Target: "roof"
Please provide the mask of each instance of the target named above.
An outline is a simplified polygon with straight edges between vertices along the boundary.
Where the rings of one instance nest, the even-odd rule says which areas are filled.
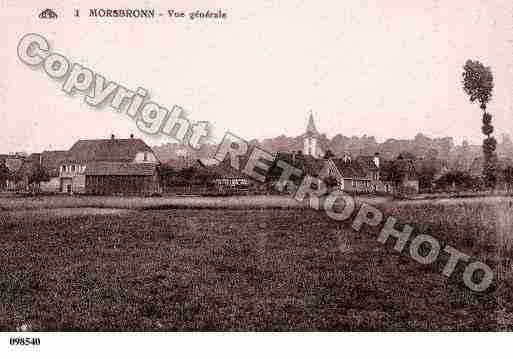
[[[112,162],[95,162],[86,165],[85,176],[96,176],[151,176],[155,173],[157,165],[150,163],[134,163]]]
[[[326,160],[314,157],[310,155],[298,154],[287,153],[283,152],[279,152],[277,155],[277,160],[281,160],[298,169],[302,171],[304,175],[318,176],[325,165]]]
[[[142,139],[133,139],[107,139],[85,140],[80,140],[71,147],[67,161],[72,162],[91,162],[95,161],[108,162],[129,162],[133,161],[137,153],[142,152],[154,152]]]
[[[341,174],[343,178],[368,178],[368,173],[357,160],[352,160],[346,161],[342,158],[333,158],[329,160],[331,160]]]
[[[58,176],[59,168],[60,164],[65,161],[68,155],[68,151],[43,151],[41,154],[41,163],[42,167],[46,170],[51,177],[55,177]]]

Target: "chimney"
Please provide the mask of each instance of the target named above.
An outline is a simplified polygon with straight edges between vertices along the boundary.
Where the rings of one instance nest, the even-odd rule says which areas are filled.
[[[380,165],[380,161],[379,154],[377,151],[374,155],[373,161],[377,168],[379,169]]]
[[[130,139],[134,139],[134,135],[132,134],[130,134]]]
[[[296,152],[294,151],[292,151],[292,161],[293,163],[291,164],[294,164],[296,159]]]
[[[115,135],[113,133],[111,136],[111,140],[114,140],[115,139]]]

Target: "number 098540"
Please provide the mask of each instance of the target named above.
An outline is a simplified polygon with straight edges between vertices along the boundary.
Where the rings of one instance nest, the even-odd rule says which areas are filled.
[[[10,340],[10,345],[26,345],[24,346],[33,345],[40,345],[40,338],[22,337],[11,337]]]

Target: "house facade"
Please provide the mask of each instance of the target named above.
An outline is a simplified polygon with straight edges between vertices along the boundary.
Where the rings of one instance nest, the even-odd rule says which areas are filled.
[[[150,163],[128,163],[106,162],[98,162],[94,163],[90,163],[86,168],[84,172],[85,176],[85,190],[87,194],[98,195],[115,195],[119,194],[132,195],[149,195],[161,192],[158,172],[156,164]]]

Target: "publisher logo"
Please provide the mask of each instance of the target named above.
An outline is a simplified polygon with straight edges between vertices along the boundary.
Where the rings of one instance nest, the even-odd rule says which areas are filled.
[[[38,17],[42,19],[56,19],[58,16],[56,12],[54,10],[47,8],[40,13]]]

